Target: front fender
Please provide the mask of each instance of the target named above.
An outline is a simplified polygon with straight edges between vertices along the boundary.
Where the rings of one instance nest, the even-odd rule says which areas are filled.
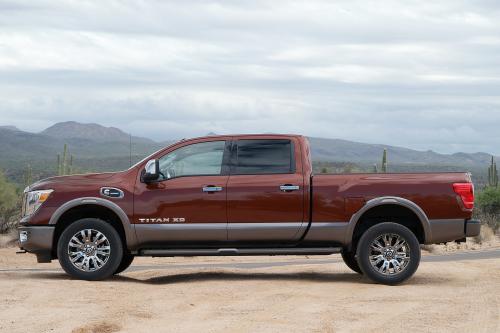
[[[79,206],[90,205],[97,205],[105,207],[109,209],[115,213],[119,218],[122,224],[125,234],[127,247],[130,249],[135,247],[137,244],[137,240],[134,225],[130,223],[129,219],[127,215],[120,206],[113,202],[102,198],[92,197],[84,197],[71,200],[65,203],[58,208],[51,217],[49,221],[49,225],[55,225],[59,220],[64,213],[71,209]]]

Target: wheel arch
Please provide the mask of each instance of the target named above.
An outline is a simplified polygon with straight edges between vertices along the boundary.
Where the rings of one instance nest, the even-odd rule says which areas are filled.
[[[399,197],[388,196],[371,199],[364,206],[351,217],[346,234],[345,244],[351,247],[355,231],[359,225],[368,214],[378,208],[395,206],[408,211],[414,215],[420,224],[423,234],[423,239],[419,240],[423,243],[425,243],[432,239],[430,224],[429,220],[422,208],[412,201]]]
[[[57,247],[57,240],[61,233],[71,222],[67,223],[65,222],[69,217],[74,216],[99,218],[103,218],[115,227],[123,238],[123,246],[129,249],[133,248],[137,243],[134,227],[130,222],[128,217],[121,207],[115,203],[101,198],[89,197],[84,197],[71,200],[63,204],[56,210],[50,219],[49,225],[55,225],[56,229],[53,240],[53,248]]]

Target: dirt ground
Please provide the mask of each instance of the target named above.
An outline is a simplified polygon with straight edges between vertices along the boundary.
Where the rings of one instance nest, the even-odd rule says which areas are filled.
[[[419,332],[498,332],[500,328],[500,258],[464,261],[422,262],[415,276],[403,285],[392,287],[372,284],[360,275],[351,272],[340,260],[340,256],[310,257],[137,258],[132,269],[108,281],[90,282],[75,280],[64,274],[56,261],[49,264],[37,264],[33,255],[15,255],[16,248],[0,249],[0,332],[248,332],[383,332],[389,330]],[[242,268],[224,267],[214,269],[214,264],[278,262],[289,262],[287,266]],[[335,260],[324,264],[325,258]]]

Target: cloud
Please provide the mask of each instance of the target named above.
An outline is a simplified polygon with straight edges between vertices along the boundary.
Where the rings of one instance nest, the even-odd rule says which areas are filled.
[[[419,1],[213,1],[69,1],[0,1],[0,124],[12,124],[26,130],[39,131],[57,121],[72,120],[100,123],[158,139],[186,137],[209,133],[288,132],[405,146],[424,150],[433,149],[441,152],[484,151],[500,154],[500,56],[500,5],[495,1],[444,1],[427,3]]]

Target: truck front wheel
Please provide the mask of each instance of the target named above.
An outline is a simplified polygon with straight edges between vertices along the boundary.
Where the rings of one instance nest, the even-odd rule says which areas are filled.
[[[404,226],[396,223],[386,222],[371,227],[363,234],[358,244],[357,251],[357,260],[362,273],[375,282],[383,284],[394,285],[403,282],[412,276],[418,268],[420,260],[420,245],[414,233]]]
[[[58,241],[57,250],[59,261],[63,269],[70,275],[79,279],[90,280],[101,280],[109,277],[116,272],[122,260],[123,254],[123,246],[119,234],[110,224],[98,219],[90,218],[86,218],[77,221],[68,226],[62,233]]]
[[[362,274],[363,274],[360,268],[356,259],[356,253],[352,251],[343,250],[341,254],[343,260],[346,265],[352,270],[357,273]]]

